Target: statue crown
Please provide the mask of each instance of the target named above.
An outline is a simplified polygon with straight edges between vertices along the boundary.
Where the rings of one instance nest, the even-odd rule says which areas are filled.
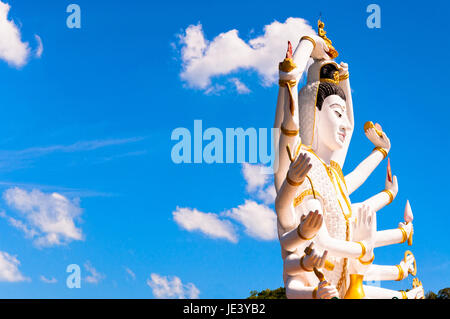
[[[319,19],[318,22],[318,35],[324,40],[327,45],[329,49],[328,55],[333,59],[335,59],[339,54],[336,49],[332,46],[332,41],[326,36],[327,32],[324,29],[325,25],[324,22]]]

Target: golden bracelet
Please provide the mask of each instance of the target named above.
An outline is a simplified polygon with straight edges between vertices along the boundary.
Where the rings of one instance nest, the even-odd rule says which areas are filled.
[[[317,299],[317,295],[318,287],[315,287],[312,293],[312,295],[313,299]]]
[[[402,295],[402,299],[408,299],[407,295],[405,291],[400,291]]]
[[[403,238],[402,236],[402,240],[401,244],[405,243],[405,242],[408,238],[406,231],[401,227],[398,228],[401,230],[402,234]]]
[[[343,81],[349,78],[349,73],[346,73],[346,74],[339,76],[339,81]]]
[[[316,42],[311,37],[307,36],[303,36],[300,41],[301,42],[302,40],[306,40],[310,41],[313,45],[314,49],[316,46]]]
[[[391,190],[383,190],[382,192],[386,193],[389,197],[390,200],[389,201],[387,205],[391,204],[392,203],[394,199],[394,195]]]
[[[290,87],[292,88],[293,87],[297,84],[296,80],[279,80],[279,86],[282,87],[286,87],[286,83]]]
[[[311,239],[315,238],[316,235],[312,236],[314,237],[308,238],[304,237],[301,233],[300,229],[301,223],[297,228],[297,233],[300,238],[306,241],[313,240]]]
[[[356,242],[361,245],[362,251],[361,256],[357,258],[359,259],[363,257],[364,257],[364,256],[366,253],[366,249],[363,243],[361,242]]]
[[[292,186],[294,187],[298,187],[302,185],[303,181],[299,182],[295,182],[293,181],[289,178],[289,174],[287,172],[286,179],[287,183]]]
[[[371,260],[367,261],[364,261],[360,258],[358,258],[359,262],[364,265],[369,265],[373,263],[375,256],[373,253],[373,258],[372,256]]]
[[[404,279],[404,272],[401,266],[400,265],[396,265],[396,267],[397,267],[399,271],[399,275],[397,279],[396,280],[396,281],[400,281]]]
[[[306,272],[311,272],[314,270],[309,270],[304,266],[303,261],[304,257],[305,256],[301,257],[300,262],[300,267]]]
[[[285,128],[282,125],[280,129],[283,134],[287,136],[294,137],[298,135],[299,133],[299,129],[295,130],[289,130]]]
[[[384,159],[387,157],[388,153],[384,148],[379,147],[375,147],[374,150],[374,151],[376,150],[382,153],[384,157]]]

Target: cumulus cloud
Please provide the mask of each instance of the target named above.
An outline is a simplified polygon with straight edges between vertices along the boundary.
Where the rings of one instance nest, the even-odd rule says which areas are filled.
[[[197,231],[201,232],[209,237],[229,240],[230,242],[237,243],[237,237],[233,225],[228,221],[220,219],[218,215],[211,213],[204,213],[197,210],[196,209],[182,208],[177,207],[176,211],[173,214],[174,219],[177,224],[188,231]]]
[[[21,37],[20,31],[16,25],[13,20],[8,20],[8,16],[10,9],[10,5],[1,1],[0,2],[0,59],[5,60],[10,66],[20,67],[24,66],[27,62],[30,52],[29,44],[26,42],[22,42]]]
[[[83,240],[82,230],[75,225],[75,221],[81,216],[82,210],[79,206],[78,200],[71,200],[57,193],[47,194],[37,190],[28,191],[15,187],[7,190],[3,193],[3,197],[8,205],[19,212],[23,220],[19,220],[12,217],[8,216],[3,212],[0,216],[8,220],[11,225],[23,231],[27,237],[34,239],[34,243],[40,247],[45,247],[65,244],[77,240]]]
[[[247,185],[245,189],[249,192],[253,192],[262,187],[266,184],[269,178],[269,175],[263,173],[264,166],[262,165],[254,165],[247,163],[243,163],[242,168],[242,173]]]
[[[105,275],[97,271],[88,260],[84,265],[85,270],[90,274],[83,279],[88,283],[93,284],[97,284],[106,277]]]
[[[192,283],[184,284],[182,283],[181,279],[175,276],[171,277],[163,276],[153,273],[152,273],[149,279],[147,279],[147,284],[151,287],[154,297],[158,299],[198,299],[200,292],[198,288]]]
[[[41,281],[48,284],[56,284],[58,282],[56,278],[53,277],[51,278],[50,279],[45,277],[46,276],[41,275],[40,278]]]
[[[19,268],[20,264],[19,260],[14,256],[8,254],[8,253],[0,251],[0,282],[17,282],[28,281],[29,279],[22,275],[18,268]]]
[[[242,166],[242,174],[246,182],[246,191],[251,194],[254,194],[257,198],[261,200],[266,204],[270,204],[274,203],[276,196],[276,192],[273,183],[270,186],[269,184],[272,180],[268,174],[266,174],[267,168],[263,165],[253,165],[245,162]]]
[[[264,34],[247,41],[243,40],[236,29],[230,30],[217,35],[212,41],[206,40],[202,24],[188,26],[179,37],[181,48],[182,70],[180,75],[182,80],[186,82],[189,87],[209,91],[217,84],[212,83],[213,78],[233,74],[233,78],[237,79],[235,74],[242,70],[256,71],[262,81],[263,85],[269,86],[277,81],[278,67],[278,62],[284,58],[289,39],[295,46],[302,36],[316,34],[304,19],[298,18],[289,18],[283,23],[276,21],[264,27]],[[242,85],[240,92],[234,80],[238,93],[249,93]]]
[[[35,51],[35,55],[37,58],[41,58],[42,55],[44,50],[43,43],[41,37],[37,35],[35,35],[35,38],[38,44],[38,46]]]
[[[273,240],[277,238],[277,217],[273,210],[266,206],[262,205],[250,200],[246,200],[244,204],[232,209],[224,214],[226,216],[231,218],[242,224],[245,228],[245,232],[251,237],[262,240]]]
[[[232,78],[231,77],[230,82],[233,83],[235,87],[237,92],[240,94],[247,94],[251,92],[249,88],[237,78]]]

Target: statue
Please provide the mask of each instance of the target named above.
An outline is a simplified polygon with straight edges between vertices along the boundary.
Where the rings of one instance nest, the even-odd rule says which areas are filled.
[[[413,229],[411,208],[408,201],[405,210],[405,221],[400,223],[396,229],[377,231],[376,212],[392,202],[398,193],[397,177],[392,175],[389,163],[384,190],[363,202],[352,204],[349,196],[362,185],[374,170],[388,155],[392,143],[380,125],[369,122],[364,126],[366,136],[375,147],[372,153],[345,177],[342,171],[354,128],[353,108],[348,67],[346,63],[337,64],[334,60],[338,54],[325,34],[323,21],[318,20],[319,36],[313,35],[302,37],[295,51],[289,42],[285,60],[279,66],[279,90],[274,127],[281,130],[276,142],[278,166],[275,170],[274,182],[277,193],[275,206],[277,214],[277,224],[282,256],[284,262],[283,277],[288,298],[395,298],[404,299],[423,298],[424,292],[421,283],[415,278],[413,288],[407,292],[362,285],[363,280],[403,280],[410,274],[415,276],[417,270],[414,255],[408,251],[397,266],[374,265],[374,248],[407,242],[412,243]],[[307,84],[297,93],[299,80],[306,69],[309,58],[314,60],[307,71]]]

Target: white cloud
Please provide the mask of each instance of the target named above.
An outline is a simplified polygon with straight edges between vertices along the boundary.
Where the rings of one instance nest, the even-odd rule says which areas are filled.
[[[53,277],[49,279],[42,275],[41,274],[40,279],[41,281],[48,284],[56,284],[58,282],[56,278]]]
[[[151,287],[154,297],[158,299],[198,299],[200,292],[198,288],[194,284],[190,283],[184,285],[181,280],[181,279],[175,276],[171,277],[161,276],[152,272],[150,279],[147,279],[147,284]]]
[[[235,85],[236,91],[240,94],[247,94],[251,92],[249,88],[237,78],[231,78],[230,81],[231,82]]]
[[[105,275],[98,272],[92,265],[88,260],[84,265],[84,267],[89,274],[89,275],[84,278],[84,280],[88,283],[93,284],[97,284],[106,277]]]
[[[11,225],[23,231],[27,237],[34,238],[34,242],[37,246],[42,247],[66,244],[72,241],[83,239],[82,230],[75,225],[75,221],[80,217],[82,210],[79,206],[78,200],[71,201],[65,197],[57,193],[47,194],[37,190],[28,191],[16,187],[8,189],[4,192],[3,196],[8,205],[18,210],[24,219],[23,221],[18,220],[7,216],[3,212],[0,216],[7,219]]]
[[[245,204],[232,209],[224,214],[226,216],[232,218],[242,224],[245,228],[245,232],[251,237],[263,240],[273,240],[277,238],[277,217],[273,210],[266,206],[262,205],[250,200],[246,200]]]
[[[10,65],[17,67],[23,67],[27,62],[30,52],[29,44],[26,42],[22,42],[20,32],[14,21],[8,20],[8,16],[10,9],[10,5],[1,1],[0,2],[0,59],[4,60]]]
[[[253,192],[262,187],[266,184],[269,178],[269,175],[263,173],[264,167],[266,166],[260,165],[253,165],[248,163],[244,163],[242,166],[242,173],[245,180],[247,184],[246,189],[249,192]]]
[[[125,266],[125,270],[128,275],[134,280],[136,279],[136,275],[135,274],[130,268],[126,267]]]
[[[0,282],[16,282],[29,281],[29,278],[24,277],[21,273],[18,268],[20,264],[19,260],[14,256],[12,256],[5,252],[0,252]]]
[[[245,162],[242,166],[242,173],[244,178],[246,182],[246,189],[248,193],[253,194],[257,198],[261,200],[266,204],[270,204],[274,203],[276,196],[276,191],[273,183],[269,185],[270,182],[272,182],[272,178],[266,172],[268,168],[263,165],[253,165]]]
[[[264,85],[271,85],[277,80],[278,70],[278,62],[284,58],[286,52],[288,39],[295,46],[303,35],[311,35],[315,33],[305,20],[300,18],[289,18],[283,23],[276,21],[264,27],[264,33],[246,42],[239,35],[237,30],[231,30],[220,34],[211,41],[206,40],[201,23],[188,26],[183,34],[179,36],[181,48],[182,67],[181,78],[190,87],[207,91],[213,87],[212,78],[234,74],[242,70],[255,70],[260,77]],[[248,93],[245,90],[239,93]]]
[[[272,204],[275,202],[276,196],[276,190],[274,185],[273,184],[268,186],[264,189],[259,189],[256,195],[258,199],[262,200],[266,205]]]
[[[212,238],[220,238],[228,240],[234,243],[237,243],[237,237],[233,225],[228,221],[219,219],[218,215],[211,213],[204,213],[197,210],[196,209],[182,208],[177,207],[176,211],[173,214],[174,219],[179,226],[189,231],[199,231]]]
[[[42,55],[44,50],[43,43],[41,37],[37,35],[35,35],[35,38],[38,44],[38,46],[35,51],[35,55],[37,58],[41,58]]]

